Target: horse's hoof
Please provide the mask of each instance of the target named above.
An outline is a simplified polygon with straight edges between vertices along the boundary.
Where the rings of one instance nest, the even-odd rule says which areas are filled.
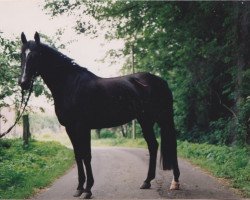
[[[83,199],[91,199],[92,193],[91,191],[87,191],[89,192],[85,191],[81,196],[80,198]]]
[[[140,187],[140,189],[149,189],[151,186],[151,184],[147,182],[144,182]]]
[[[177,182],[173,180],[170,187],[170,190],[179,190],[180,188],[180,186],[179,182]]]
[[[80,189],[80,191],[78,188],[73,196],[76,197],[80,197],[84,191],[84,189]]]

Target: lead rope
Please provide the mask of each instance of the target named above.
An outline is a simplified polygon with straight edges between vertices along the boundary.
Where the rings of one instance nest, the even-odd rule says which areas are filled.
[[[8,134],[15,126],[19,121],[21,118],[26,108],[32,92],[34,80],[34,78],[32,78],[31,86],[30,86],[28,95],[26,101],[24,101],[24,90],[22,89],[21,93],[22,95],[20,107],[20,110],[24,102],[24,106],[21,112],[20,112],[16,118],[16,119],[13,125],[8,128],[8,130],[0,134],[0,138],[1,138]]]

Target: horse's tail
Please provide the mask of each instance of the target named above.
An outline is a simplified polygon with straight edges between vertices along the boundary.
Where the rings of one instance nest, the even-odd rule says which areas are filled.
[[[170,97],[167,103],[168,104],[168,108],[161,120],[162,120],[160,124],[159,124],[161,128],[161,161],[163,168],[163,170],[169,170],[173,168],[176,162],[177,158],[177,150],[176,133],[174,124],[173,107],[173,100],[171,92],[170,93]]]

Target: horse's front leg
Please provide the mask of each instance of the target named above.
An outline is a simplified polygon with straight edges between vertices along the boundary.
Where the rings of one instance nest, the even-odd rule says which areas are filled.
[[[86,133],[85,131],[84,143],[85,151],[83,159],[86,171],[87,179],[86,187],[83,195],[82,195],[84,199],[88,199],[91,198],[92,194],[91,189],[94,183],[93,172],[92,174],[91,160],[92,156],[91,155],[91,136],[90,131],[89,129]]]
[[[91,153],[90,155],[85,157],[84,160],[84,162],[86,170],[87,178],[87,182],[84,196],[83,197],[83,198],[88,199],[92,196],[92,194],[91,189],[94,183],[94,180],[92,172],[91,161]]]
[[[75,151],[75,159],[77,164],[78,174],[78,184],[77,189],[74,195],[72,196],[77,197],[78,197],[82,195],[82,194],[85,190],[84,189],[84,184],[86,179],[85,176],[83,165],[82,158],[78,155],[76,155],[77,154]]]
[[[83,164],[83,149],[82,149],[80,141],[83,139],[79,133],[78,135],[76,130],[77,130],[75,126],[67,126],[66,129],[68,135],[70,139],[73,146],[75,157],[76,162],[77,166],[78,174],[78,185],[76,191],[73,196],[76,197],[77,197],[81,196],[84,191],[84,184],[86,179]]]

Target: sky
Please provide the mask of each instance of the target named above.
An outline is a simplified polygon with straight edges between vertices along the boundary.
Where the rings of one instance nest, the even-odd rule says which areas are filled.
[[[62,43],[66,43],[71,40],[78,40],[70,45],[67,45],[65,50],[61,50],[63,53],[72,58],[79,64],[87,68],[96,74],[103,77],[111,77],[120,75],[119,71],[123,63],[123,59],[120,59],[116,65],[110,67],[110,61],[106,61],[104,64],[97,60],[103,59],[108,49],[118,49],[123,47],[124,43],[120,40],[113,41],[108,43],[104,38],[103,33],[101,34],[99,38],[92,39],[84,35],[77,35],[72,28],[75,23],[73,16],[60,16],[52,19],[51,16],[47,15],[42,6],[44,2],[41,0],[0,0],[0,30],[6,37],[11,38],[19,37],[22,31],[25,33],[28,40],[33,40],[34,33],[37,31],[48,36],[53,36],[60,27],[65,29],[64,35],[62,37]]]

